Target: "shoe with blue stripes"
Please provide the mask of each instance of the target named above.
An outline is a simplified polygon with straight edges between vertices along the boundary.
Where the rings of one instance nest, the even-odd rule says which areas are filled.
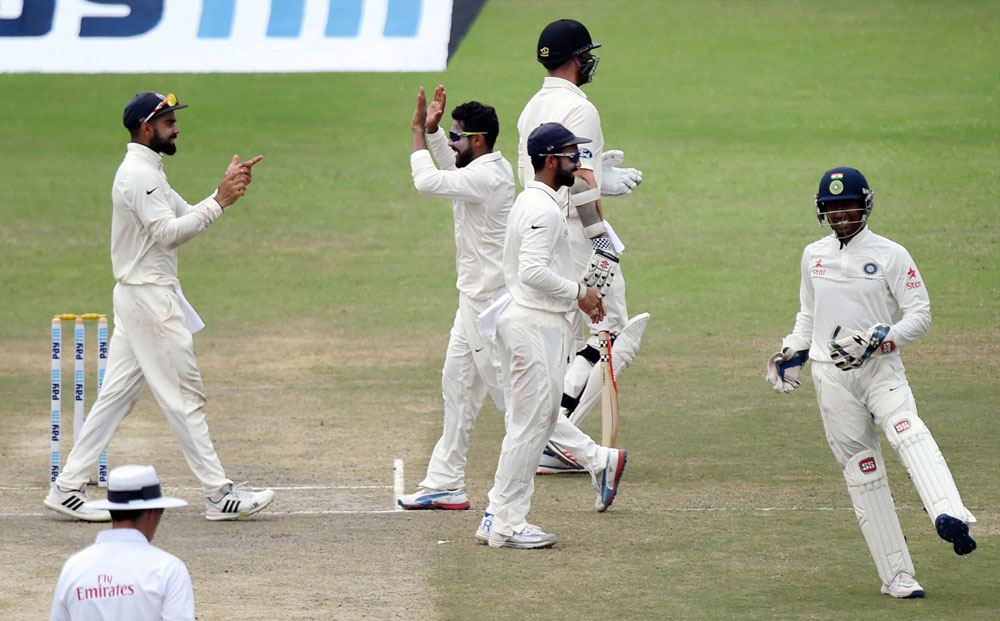
[[[480,542],[485,544],[489,542],[490,537],[492,530],[493,514],[485,511],[475,534],[475,538]]]
[[[925,597],[925,591],[912,575],[904,571],[899,571],[889,585],[882,585],[881,589],[881,593],[891,597],[903,599],[921,598]]]
[[[623,449],[610,448],[606,460],[606,467],[598,474],[599,482],[595,476],[595,486],[597,490],[597,496],[595,506],[598,512],[605,512],[611,505],[618,491],[619,483],[627,461],[627,452]]]
[[[470,505],[466,490],[462,488],[453,490],[442,490],[420,487],[416,492],[398,497],[397,502],[400,507],[409,510],[433,509],[442,510],[464,510],[469,509]]]
[[[975,541],[969,534],[969,527],[964,521],[946,514],[941,514],[936,518],[935,523],[936,530],[939,536],[946,541],[953,544],[955,553],[959,555],[964,555],[970,553],[976,549],[977,545]]]

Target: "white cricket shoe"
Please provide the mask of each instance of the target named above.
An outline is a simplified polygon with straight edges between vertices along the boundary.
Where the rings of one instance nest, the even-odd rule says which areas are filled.
[[[560,449],[550,442],[544,450],[536,470],[536,475],[567,474],[579,474],[586,473],[586,469],[568,452]]]
[[[528,523],[521,532],[508,536],[492,531],[489,536],[488,545],[492,548],[498,548],[507,547],[517,549],[535,549],[551,547],[557,542],[557,538],[555,534],[546,533],[536,526]]]
[[[47,496],[44,500],[45,507],[76,519],[91,522],[107,522],[111,520],[110,512],[106,510],[87,509],[83,504],[89,501],[86,491],[86,484],[79,490],[66,490],[53,483]]]
[[[896,574],[893,580],[889,585],[882,585],[881,589],[881,593],[895,598],[909,599],[910,598],[923,598],[925,595],[925,591],[912,575],[905,571],[901,571]]]
[[[274,499],[274,492],[269,489],[257,492],[237,489],[230,483],[220,492],[220,496],[216,500],[211,497],[206,497],[206,519],[213,521],[226,520],[234,520],[252,515],[265,508]]]
[[[493,514],[485,512],[478,527],[475,534],[475,538],[482,543],[488,543],[491,535],[492,529]]]
[[[597,490],[595,506],[598,512],[605,512],[611,505],[618,491],[619,483],[627,461],[627,450],[610,448],[606,460],[606,466],[593,481]]]
[[[443,490],[420,487],[415,493],[400,496],[397,501],[398,505],[407,510],[433,509],[446,510],[469,510],[470,504],[466,490],[462,488],[453,490]]]

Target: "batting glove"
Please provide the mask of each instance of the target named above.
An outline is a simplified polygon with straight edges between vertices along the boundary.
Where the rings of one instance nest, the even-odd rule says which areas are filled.
[[[630,194],[636,186],[642,182],[642,172],[634,168],[621,168],[617,166],[624,161],[624,153],[619,150],[611,150],[603,153],[602,160],[602,169],[601,192],[602,196],[622,196]]]
[[[595,249],[591,257],[587,271],[584,274],[583,281],[586,286],[598,289],[602,296],[606,294],[617,271],[619,266],[619,259],[612,252],[600,249]]]
[[[767,370],[766,379],[772,386],[776,393],[788,393],[798,388],[801,384],[798,378],[803,365],[808,359],[809,350],[794,351],[786,347],[780,352],[776,353],[770,357],[767,363]]]
[[[846,329],[844,334],[838,337],[843,329],[839,324],[833,333],[829,346],[830,357],[839,369],[846,371],[859,367],[874,354],[890,353],[896,349],[895,344],[891,337],[891,325],[880,324],[862,332]]]

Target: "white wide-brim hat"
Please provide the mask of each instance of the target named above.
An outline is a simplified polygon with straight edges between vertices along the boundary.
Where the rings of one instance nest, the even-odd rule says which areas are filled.
[[[100,510],[133,510],[163,508],[174,508],[188,505],[187,501],[179,498],[163,496],[158,478],[153,466],[125,465],[111,470],[108,481],[108,496],[106,500],[89,501],[84,504],[85,508]]]

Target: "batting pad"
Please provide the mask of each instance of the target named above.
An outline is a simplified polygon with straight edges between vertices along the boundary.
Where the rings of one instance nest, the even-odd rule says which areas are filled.
[[[890,584],[899,571],[905,571],[913,576],[915,572],[894,506],[882,458],[872,450],[866,450],[850,458],[844,470],[844,475],[858,521],[883,584]]]
[[[631,318],[614,341],[612,347],[612,357],[614,368],[614,373],[616,378],[626,369],[630,366],[638,352],[643,334],[650,317],[649,313],[642,313]],[[590,370],[588,380],[579,399],[577,406],[570,415],[570,421],[575,425],[579,426],[596,403],[600,401],[602,393],[602,379],[600,365],[594,365]]]
[[[934,523],[937,517],[943,513],[958,518],[967,523],[975,523],[976,519],[964,505],[949,468],[936,442],[926,426],[915,412],[904,412],[888,417],[884,425],[884,431],[890,444],[896,452],[901,462],[907,470],[920,497],[930,520]]]

